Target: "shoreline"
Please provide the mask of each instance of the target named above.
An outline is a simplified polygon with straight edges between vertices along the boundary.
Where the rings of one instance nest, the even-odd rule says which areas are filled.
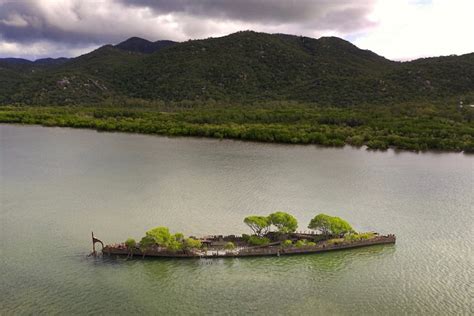
[[[346,146],[367,149],[371,151],[384,151],[389,150],[415,152],[474,152],[474,126],[467,120],[471,112],[463,114],[440,108],[433,115],[418,115],[424,108],[415,107],[408,113],[394,114],[393,109],[388,107],[374,107],[372,113],[361,107],[349,108],[289,106],[275,109],[246,107],[239,106],[220,108],[196,108],[164,112],[159,109],[142,108],[100,107],[42,107],[20,106],[0,106],[0,123],[90,129],[100,132],[117,132],[175,137],[190,137],[216,139],[226,139],[259,143],[312,145],[323,148],[340,148]],[[450,120],[449,115],[459,117]]]
[[[294,147],[292,146],[313,147],[320,149],[333,149],[342,150],[345,148],[349,148],[355,150],[362,150],[371,153],[384,153],[392,151],[395,154],[409,153],[417,155],[420,154],[455,154],[469,156],[474,156],[474,152],[443,150],[438,150],[430,149],[421,151],[417,151],[397,148],[398,147],[389,147],[383,150],[369,148],[365,145],[360,146],[356,146],[346,143],[341,146],[328,146],[312,143],[296,143],[274,142],[253,140],[234,138],[218,138],[210,136],[180,135],[174,135],[139,132],[134,132],[118,130],[103,130],[93,127],[78,127],[66,125],[47,125],[39,123],[4,122],[0,120],[0,125],[4,124],[4,125],[21,127],[32,126],[46,128],[58,128],[75,130],[92,131],[98,133],[106,133],[115,134],[134,135],[166,138],[171,139],[188,139],[201,140],[224,141],[241,142],[246,143]]]

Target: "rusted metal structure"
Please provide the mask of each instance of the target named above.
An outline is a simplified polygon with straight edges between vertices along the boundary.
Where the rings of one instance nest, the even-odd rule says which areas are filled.
[[[284,247],[278,242],[274,242],[264,246],[246,246],[238,247],[233,250],[223,250],[221,241],[227,238],[220,236],[216,236],[216,243],[208,243],[211,248],[206,250],[197,249],[184,251],[175,251],[173,252],[161,247],[154,247],[143,252],[138,246],[133,249],[127,248],[124,244],[108,245],[102,248],[102,253],[109,256],[129,256],[132,251],[136,256],[149,257],[176,258],[213,258],[271,256],[293,255],[302,254],[308,254],[331,251],[349,249],[386,244],[395,244],[396,240],[395,234],[377,235],[369,239],[350,241],[342,240],[331,242],[327,240],[316,243],[316,245],[307,245],[300,247],[293,246],[289,247]],[[213,241],[208,236],[205,241]],[[96,239],[99,242],[103,245],[101,241]]]
[[[92,233],[92,248],[93,250],[91,254],[89,254],[93,256],[97,256],[96,246],[95,248],[96,243],[98,243],[100,244],[102,248],[102,253],[104,249],[104,244],[100,239],[96,238],[95,237],[93,231]]]

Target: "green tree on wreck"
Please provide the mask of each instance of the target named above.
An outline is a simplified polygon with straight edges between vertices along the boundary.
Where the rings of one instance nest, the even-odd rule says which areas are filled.
[[[155,240],[150,236],[144,236],[140,241],[139,245],[142,253],[143,257],[145,257],[146,251],[150,249],[152,246],[156,244]]]
[[[261,236],[265,235],[268,231],[270,227],[271,223],[268,217],[263,216],[259,216],[253,215],[255,216],[249,216],[244,219],[244,223],[253,231],[255,235],[260,236]]]
[[[164,247],[168,247],[172,241],[172,239],[174,239],[170,233],[168,228],[166,227],[156,227],[146,232],[146,236],[147,236],[153,239],[157,245]]]
[[[326,236],[331,235],[343,235],[354,231],[350,224],[346,221],[338,217],[331,216],[324,214],[319,214],[313,218],[308,226],[308,228],[319,231]]]
[[[125,242],[125,246],[126,246],[129,252],[129,256],[133,257],[133,253],[136,246],[136,242],[135,239],[132,238],[128,238]]]
[[[283,212],[277,212],[270,214],[268,217],[270,221],[270,223],[276,227],[277,227],[279,233],[290,233],[296,231],[298,225],[297,221],[295,217],[287,213]]]

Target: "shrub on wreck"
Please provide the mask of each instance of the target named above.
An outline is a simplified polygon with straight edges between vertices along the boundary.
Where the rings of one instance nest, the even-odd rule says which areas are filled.
[[[261,237],[254,235],[253,235],[249,237],[248,242],[250,245],[257,246],[261,246],[269,244],[270,240],[269,239],[265,237]]]
[[[183,241],[183,249],[188,250],[194,249],[198,249],[202,248],[202,244],[201,241],[193,238],[185,238]]]
[[[295,247],[300,248],[306,245],[306,240],[299,240],[295,243]]]
[[[135,239],[131,238],[129,238],[125,241],[125,245],[129,250],[133,250],[136,246],[136,242]]]
[[[346,241],[350,241],[367,240],[372,238],[376,235],[373,233],[368,232],[370,233],[350,233],[345,235],[344,238]]]
[[[314,246],[317,244],[314,242],[308,241],[305,239],[300,239],[302,240],[298,240],[295,244],[295,247],[299,247],[298,248],[306,246]]]
[[[145,236],[140,243],[140,248],[146,250],[155,245],[165,248],[170,251],[174,252],[185,249],[190,243],[195,244],[194,242],[188,241],[188,245],[185,245],[185,239],[182,233],[171,234],[168,227],[157,227],[147,231]]]
[[[232,242],[227,242],[224,247],[227,250],[234,250],[236,247],[234,243]]]

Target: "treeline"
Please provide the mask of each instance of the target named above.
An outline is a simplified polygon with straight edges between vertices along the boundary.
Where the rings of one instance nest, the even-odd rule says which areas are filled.
[[[98,106],[50,107],[0,106],[0,122],[5,123],[35,124],[81,128],[91,128],[103,131],[115,131],[176,136],[193,136],[295,144],[315,144],[325,146],[366,146],[370,149],[381,150],[391,148],[414,151],[437,150],[474,152],[474,109],[466,107],[427,104],[423,105],[406,104],[393,106],[362,106],[347,108],[319,107],[307,104],[287,103],[282,102],[269,106],[254,104],[250,106],[240,105],[229,105],[225,106],[199,103],[185,103],[164,103],[155,107],[146,104],[124,107],[105,105]]]

